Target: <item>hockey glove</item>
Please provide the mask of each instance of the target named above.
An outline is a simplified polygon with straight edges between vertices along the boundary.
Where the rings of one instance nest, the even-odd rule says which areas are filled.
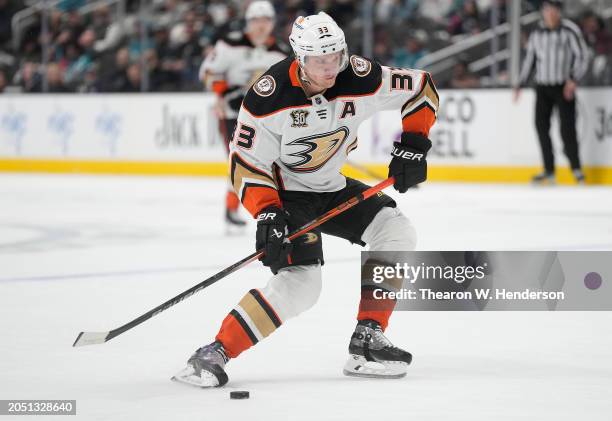
[[[389,177],[393,176],[395,179],[394,187],[399,193],[404,193],[411,187],[426,180],[427,170],[426,155],[432,144],[428,138],[416,133],[403,132],[401,138],[401,142],[394,142],[394,147],[392,151],[392,159],[389,165]]]
[[[275,206],[265,208],[257,215],[256,250],[264,249],[264,254],[259,260],[266,266],[270,267],[271,270],[275,275],[281,267],[288,265],[288,256],[291,250],[292,246],[288,238],[288,228],[287,223],[288,213],[282,209]]]

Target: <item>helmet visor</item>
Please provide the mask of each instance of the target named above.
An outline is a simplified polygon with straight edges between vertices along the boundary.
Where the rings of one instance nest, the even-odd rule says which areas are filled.
[[[308,55],[304,57],[304,69],[308,75],[315,76],[313,77],[326,79],[335,77],[342,71],[346,65],[346,52],[344,51],[337,52],[323,55],[311,56]]]

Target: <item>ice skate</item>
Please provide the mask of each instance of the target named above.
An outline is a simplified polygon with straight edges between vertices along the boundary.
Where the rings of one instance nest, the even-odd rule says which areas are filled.
[[[582,185],[586,184],[585,183],[585,176],[582,170],[578,169],[576,169],[572,171],[572,173],[577,184]]]
[[[223,346],[220,342],[216,341],[199,349],[188,359],[187,366],[173,377],[171,380],[203,388],[216,387],[220,387],[224,385],[228,382],[228,377],[224,370],[225,365],[229,359],[225,353]]]
[[[385,337],[379,324],[372,320],[364,320],[358,322],[349,344],[349,358],[344,367],[343,374],[350,376],[377,378],[400,378],[406,376],[407,366],[411,363],[412,355],[408,352],[396,347]]]
[[[536,185],[547,186],[545,185],[551,186],[556,184],[555,177],[553,173],[550,173],[544,172],[534,176],[531,180],[532,185]]]

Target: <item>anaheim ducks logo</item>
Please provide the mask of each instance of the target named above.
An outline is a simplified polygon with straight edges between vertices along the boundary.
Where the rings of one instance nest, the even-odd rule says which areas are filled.
[[[285,165],[288,169],[294,172],[314,172],[318,170],[328,162],[342,147],[349,135],[349,129],[343,126],[332,132],[314,135],[294,140],[286,144],[289,146],[304,146],[303,150],[297,152],[289,153],[288,156],[299,158],[299,161]]]
[[[353,69],[356,75],[360,77],[364,77],[368,75],[371,71],[372,67],[371,63],[367,60],[357,55],[350,56],[350,62]]]
[[[259,95],[263,97],[269,96],[275,91],[276,83],[273,77],[269,75],[265,75],[258,80],[253,86],[255,92]]]
[[[309,232],[301,236],[302,240],[303,238],[303,244],[312,244],[317,242],[319,237],[318,236],[317,234],[310,232]]]

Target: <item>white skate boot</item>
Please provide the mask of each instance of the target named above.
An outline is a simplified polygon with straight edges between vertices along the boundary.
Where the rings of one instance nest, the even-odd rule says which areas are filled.
[[[183,383],[204,388],[214,387],[218,387],[222,386],[228,382],[228,377],[224,370],[225,365],[229,360],[221,343],[216,341],[199,349],[188,359],[187,367],[172,377],[172,380]]]

